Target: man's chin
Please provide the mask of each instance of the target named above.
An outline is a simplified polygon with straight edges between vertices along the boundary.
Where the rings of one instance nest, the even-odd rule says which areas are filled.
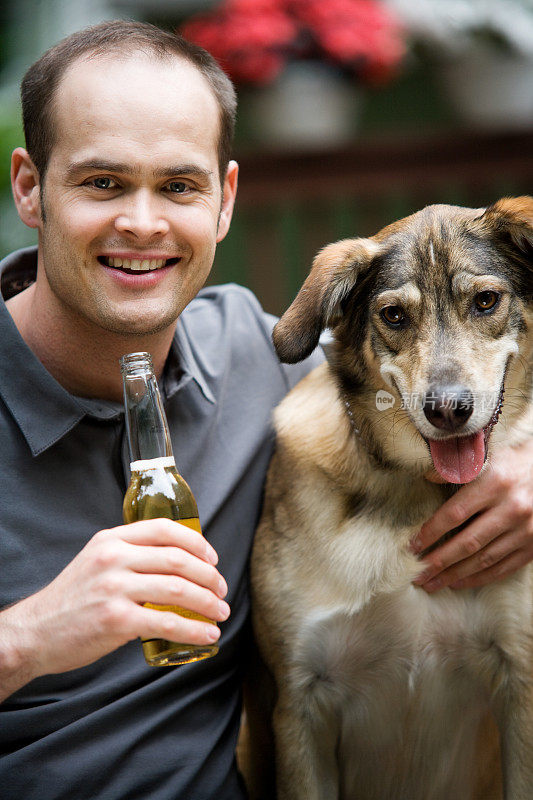
[[[169,319],[160,319],[133,320],[129,319],[123,320],[102,320],[99,326],[102,330],[110,334],[127,338],[140,338],[154,336],[166,331],[171,327],[175,327],[177,315]]]
[[[156,335],[176,326],[176,321],[182,310],[182,303],[178,302],[178,298],[173,302],[165,302],[164,298],[152,299],[143,298],[133,302],[120,302],[95,303],[93,313],[88,315],[101,332],[124,337],[144,337]]]

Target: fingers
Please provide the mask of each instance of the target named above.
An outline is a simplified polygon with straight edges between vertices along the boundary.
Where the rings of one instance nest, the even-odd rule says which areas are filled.
[[[225,581],[215,567],[182,548],[166,546],[156,547],[132,545],[130,548],[129,561],[130,570],[141,573],[153,573],[159,575],[176,575],[194,582],[210,590],[221,598],[225,597],[228,589]]]
[[[184,616],[171,611],[155,609],[135,604],[128,600],[115,598],[107,604],[100,614],[99,623],[101,629],[100,638],[107,636],[114,645],[111,649],[138,637],[145,638],[161,638],[176,642],[187,644],[204,644],[211,643],[219,638],[221,632],[216,625],[206,621]]]
[[[135,588],[136,602],[148,602],[154,604],[166,606],[177,606],[217,621],[224,621],[229,617],[230,611],[229,605],[215,594],[209,590],[181,577],[168,575],[141,575]]]
[[[430,593],[446,586],[453,586],[458,588],[455,584],[480,572],[484,572],[492,568],[504,559],[521,548],[523,541],[521,536],[509,533],[499,537],[473,555],[453,563],[451,567],[440,569],[432,564],[425,568],[423,574],[413,581]]]
[[[511,513],[505,515],[495,511],[478,517],[473,523],[426,557],[422,563],[424,571],[414,582],[430,593],[446,586],[450,586],[455,589],[484,585],[492,580],[499,580],[525,564],[533,558],[533,534],[528,521],[503,530],[505,526],[512,525],[514,518]]]
[[[136,627],[141,631],[139,635],[143,638],[160,638],[185,644],[210,644],[218,640],[220,636],[220,630],[217,626],[202,621],[185,618],[176,613],[150,609],[142,607],[140,611],[140,621]]]
[[[218,562],[218,556],[214,549],[200,533],[186,526],[168,519],[157,519],[137,522],[100,532],[95,537],[104,537],[109,534],[117,536],[123,540],[132,544],[160,546],[165,545],[179,547],[214,565]]]
[[[451,584],[452,588],[456,589],[480,587],[488,584],[508,577],[531,561],[532,554],[528,548],[522,548],[512,552],[490,567],[479,572],[476,572]]]
[[[443,571],[450,575],[461,577],[477,565],[477,569],[483,569],[495,562],[487,560],[493,556],[495,550],[503,550],[501,541],[496,547],[488,547],[491,543],[507,531],[508,523],[498,512],[493,510],[477,517],[469,526],[458,533],[426,556],[423,560],[424,572],[413,581],[418,585],[426,584],[437,576],[441,579]],[[457,567],[452,573],[448,568],[458,564],[462,564],[467,567],[467,572],[459,575]],[[507,556],[508,550],[504,544],[504,550],[499,557]],[[436,588],[442,584],[433,584]]]
[[[454,529],[459,527],[476,514],[482,512],[487,506],[487,494],[473,483],[462,487],[459,492],[447,500],[433,515],[429,520],[425,522],[411,544],[411,549],[417,554],[432,546],[445,534]]]

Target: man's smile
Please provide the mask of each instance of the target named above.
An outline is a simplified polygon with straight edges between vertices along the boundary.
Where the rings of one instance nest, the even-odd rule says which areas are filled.
[[[162,258],[134,258],[103,256],[99,256],[98,261],[104,266],[130,272],[149,271],[157,270],[167,266],[171,266],[177,263],[181,259],[177,257],[168,259]]]

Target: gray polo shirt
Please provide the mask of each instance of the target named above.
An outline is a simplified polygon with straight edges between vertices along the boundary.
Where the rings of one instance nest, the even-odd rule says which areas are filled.
[[[180,317],[161,384],[177,463],[197,498],[204,533],[219,554],[219,568],[228,583],[232,615],[221,627],[220,653],[212,659],[180,667],[152,668],[146,666],[139,641],[130,643],[93,664],[70,672],[38,678],[0,704],[0,796],[5,800],[141,800],[237,800],[245,796],[235,767],[234,752],[240,713],[240,682],[247,647],[249,607],[247,563],[260,507],[264,478],[272,448],[271,411],[293,384],[323,357],[317,354],[300,366],[280,366],[269,338],[273,319],[264,313],[250,291],[234,285],[204,289]],[[74,397],[59,385],[23,342],[4,304],[0,303],[0,608],[16,601],[48,584],[99,529],[122,524],[121,503],[130,476],[121,405]],[[13,254],[0,263],[2,291],[5,299],[31,282],[37,265],[34,248]]]

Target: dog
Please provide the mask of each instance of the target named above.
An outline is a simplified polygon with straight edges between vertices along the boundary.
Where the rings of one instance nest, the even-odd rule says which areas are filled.
[[[252,748],[264,748],[272,715],[278,800],[472,800],[480,729],[494,718],[500,735],[504,797],[508,800],[533,800],[533,572],[530,566],[482,588],[426,592],[412,583],[425,567],[409,546],[421,526],[459,486],[477,479],[499,446],[518,445],[533,436],[533,197],[504,198],[482,210],[434,204],[383,229],[373,237],[343,240],[321,249],[297,297],[273,330],[273,341],[281,362],[296,363],[313,352],[324,329],[330,328],[333,340],[328,358],[293,389],[275,411],[276,449],[267,478],[263,510],[251,559],[253,627],[260,655],[273,686],[257,682],[249,718]],[[251,769],[250,796],[272,800],[275,788]]]

